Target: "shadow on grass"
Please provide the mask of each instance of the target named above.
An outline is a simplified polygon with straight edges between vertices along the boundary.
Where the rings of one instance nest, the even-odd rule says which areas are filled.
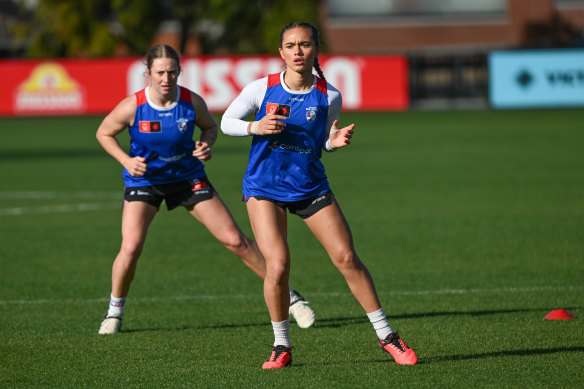
[[[472,317],[505,314],[510,314],[532,312],[542,312],[542,319],[552,308],[527,308],[525,309],[484,310],[480,311],[442,311],[436,312],[410,313],[398,315],[390,315],[389,318],[390,322],[394,319],[412,319],[455,316],[468,316]],[[369,322],[367,315],[356,317],[330,318],[322,319],[318,318],[315,326],[324,328],[329,327],[340,327],[346,325],[365,323]],[[571,310],[577,309],[581,307],[568,307],[564,309]]]
[[[415,319],[436,317],[461,316],[471,316],[469,317],[496,315],[501,314],[510,314],[532,312],[542,312],[542,321],[545,314],[555,308],[526,308],[524,309],[486,310],[478,311],[449,311],[437,312],[411,313],[389,316],[390,322],[395,319]],[[247,328],[256,327],[270,327],[271,325],[268,316],[265,321],[252,323],[232,323],[201,325],[185,325],[176,327],[156,328],[140,328],[124,330],[125,333],[133,333],[159,331],[171,331],[217,329]],[[321,318],[317,318],[314,328],[336,328],[355,324],[370,323],[366,315],[354,317]],[[577,309],[581,307],[568,307],[564,309],[571,310]],[[296,325],[292,318],[291,327]]]
[[[194,325],[192,326],[186,325],[174,327],[158,328],[139,328],[124,330],[121,332],[128,333],[139,333],[143,332],[166,331],[172,331],[195,330],[220,329],[242,328],[259,327],[272,327],[268,317],[266,321],[259,323],[248,323],[226,324],[202,325]]]

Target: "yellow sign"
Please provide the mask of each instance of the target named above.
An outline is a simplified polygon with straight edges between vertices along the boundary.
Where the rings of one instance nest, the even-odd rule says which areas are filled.
[[[16,98],[16,109],[20,111],[30,111],[48,113],[57,113],[60,111],[82,110],[84,105],[84,95],[82,89],[78,83],[68,75],[66,71],[61,65],[51,62],[47,62],[39,65],[33,69],[29,77],[19,86]]]

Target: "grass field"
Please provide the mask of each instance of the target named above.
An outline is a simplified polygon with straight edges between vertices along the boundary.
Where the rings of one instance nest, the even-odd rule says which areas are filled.
[[[112,262],[120,244],[121,167],[98,146],[94,134],[101,117],[0,119],[0,387],[255,387],[259,388],[492,387],[584,387],[584,110],[551,110],[547,111],[363,113],[345,113],[343,123],[356,122],[357,130],[351,147],[322,157],[335,193],[352,228],[358,253],[371,271],[391,324],[419,355],[417,366],[397,366],[378,348],[373,329],[341,277],[302,222],[291,217],[288,236],[292,246],[292,286],[302,292],[318,314],[316,326],[305,330],[290,326],[295,355],[292,369],[261,371],[261,363],[269,356],[272,333],[263,299],[261,282],[183,210],[161,211],[152,226],[128,300],[122,335],[100,336],[96,333],[108,303]],[[249,139],[220,136],[206,171],[244,231],[250,233],[246,212],[240,200],[241,179],[247,160]],[[553,322],[542,319],[551,309],[568,309],[577,319]]]

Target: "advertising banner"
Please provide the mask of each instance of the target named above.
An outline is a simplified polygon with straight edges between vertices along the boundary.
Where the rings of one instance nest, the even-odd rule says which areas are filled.
[[[0,60],[0,73],[8,76],[3,80],[8,91],[0,96],[0,115],[7,116],[104,114],[110,111],[125,97],[145,87],[148,81],[145,77],[145,65],[142,58],[125,58],[121,59],[83,60]],[[409,105],[407,60],[401,56],[321,56],[319,59],[327,80],[342,92],[344,110],[406,110]],[[222,113],[248,82],[283,70],[283,61],[277,56],[205,56],[194,58],[181,58],[182,71],[178,83],[203,96],[211,112]]]
[[[495,108],[520,108],[575,107],[584,106],[584,50],[579,50],[557,49],[559,50],[517,51],[497,51],[489,54],[489,63],[490,103]]]

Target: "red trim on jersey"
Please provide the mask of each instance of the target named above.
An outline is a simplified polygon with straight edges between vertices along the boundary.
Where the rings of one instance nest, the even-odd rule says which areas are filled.
[[[324,80],[318,77],[317,78],[316,89],[323,93],[325,95],[327,95],[327,82]]]
[[[280,84],[280,73],[276,73],[274,74],[269,74],[268,77],[268,81],[267,88]]]
[[[180,100],[182,100],[188,103],[192,103],[191,92],[188,88],[180,87]],[[141,90],[135,93],[135,95],[137,99],[137,106],[140,106],[146,103],[147,103],[147,98],[145,92],[146,88]]]
[[[146,103],[147,103],[147,98],[145,93],[145,89],[143,89],[135,93],[137,100],[137,106],[140,106]]]
[[[182,87],[180,87],[180,99],[184,101],[192,104],[191,92],[189,89]]]
[[[268,81],[267,86],[268,88],[276,85],[280,84],[280,73],[276,73],[274,74],[269,74],[268,77]],[[327,82],[324,80],[318,77],[316,77],[317,81],[315,87],[318,90],[324,94],[327,95]]]

